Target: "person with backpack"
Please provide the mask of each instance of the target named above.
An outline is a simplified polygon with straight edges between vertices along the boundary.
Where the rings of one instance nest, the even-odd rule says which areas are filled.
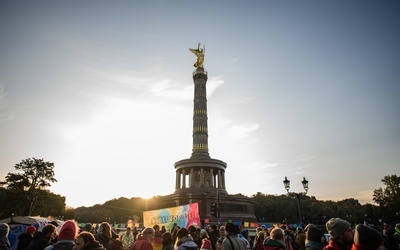
[[[62,226],[58,235],[57,242],[53,244],[46,247],[45,250],[71,250],[74,248],[75,244],[75,239],[79,230],[77,225],[75,221],[71,220],[67,220]]]

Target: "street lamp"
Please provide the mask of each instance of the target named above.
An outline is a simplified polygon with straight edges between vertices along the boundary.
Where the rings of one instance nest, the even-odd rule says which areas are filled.
[[[300,202],[301,196],[306,195],[308,191],[308,182],[305,177],[303,177],[303,181],[301,182],[305,191],[306,192],[301,192],[297,193],[293,192],[289,192],[290,188],[290,179],[289,181],[285,175],[285,180],[283,181],[285,189],[286,189],[289,195],[296,198],[298,206],[299,218],[300,225],[302,223],[302,219],[300,206]]]

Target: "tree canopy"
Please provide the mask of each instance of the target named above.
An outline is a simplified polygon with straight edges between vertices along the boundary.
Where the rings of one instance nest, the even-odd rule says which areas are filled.
[[[43,195],[43,190],[51,186],[51,183],[56,182],[54,168],[54,163],[46,162],[42,159],[28,158],[15,165],[15,169],[20,172],[14,173],[8,173],[5,178],[5,182],[0,182],[0,185],[5,186],[9,190],[16,192],[17,195],[24,194],[19,196],[26,205],[24,215],[31,215],[34,206],[39,197]]]

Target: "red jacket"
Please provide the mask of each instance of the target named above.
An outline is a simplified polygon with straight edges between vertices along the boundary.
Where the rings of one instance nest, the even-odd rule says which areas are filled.
[[[130,249],[131,250],[153,250],[153,246],[152,245],[147,238],[146,238],[141,235],[139,235],[137,239],[132,245]]]
[[[333,240],[329,240],[328,246],[327,244],[324,248],[324,250],[349,250],[350,248],[350,247],[343,245],[338,244],[338,243]]]

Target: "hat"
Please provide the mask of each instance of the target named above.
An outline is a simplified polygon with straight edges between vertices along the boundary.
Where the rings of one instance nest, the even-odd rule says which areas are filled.
[[[376,249],[381,245],[384,240],[378,231],[368,226],[362,225],[364,224],[358,224],[355,229],[354,240],[354,244],[368,246],[374,249]]]
[[[25,232],[31,234],[35,233],[36,232],[36,228],[33,226],[29,226],[27,227]]]
[[[31,225],[35,227],[35,228],[39,228],[40,227],[39,223],[36,222]]]
[[[153,228],[149,227],[147,227],[140,233],[143,235],[147,234],[151,234],[155,232]]]
[[[326,224],[326,228],[332,238],[337,238],[350,228],[350,224],[345,220],[343,220],[339,218],[331,218]]]
[[[243,230],[240,232],[242,236],[246,239],[248,239],[248,234],[250,233],[246,230]]]
[[[283,239],[284,234],[284,230],[280,228],[275,228],[271,231],[270,236],[271,238],[275,240],[278,239]]]
[[[9,231],[9,227],[8,224],[4,223],[0,223],[0,237],[7,236],[8,236]]]
[[[321,238],[323,235],[323,231],[314,225],[311,225],[307,226],[306,236],[306,240],[317,242],[321,242]]]
[[[75,222],[71,220],[67,220],[62,226],[59,233],[58,238],[58,240],[74,240],[77,234],[77,226]]]
[[[50,224],[55,225],[53,226],[58,227],[58,225],[57,221],[51,221]]]
[[[180,238],[187,236],[189,235],[187,234],[189,234],[187,229],[182,227],[182,228],[179,229],[177,233],[177,237]]]
[[[235,224],[234,224],[231,222],[227,222],[225,225],[225,230],[229,233],[235,233],[236,231]]]

